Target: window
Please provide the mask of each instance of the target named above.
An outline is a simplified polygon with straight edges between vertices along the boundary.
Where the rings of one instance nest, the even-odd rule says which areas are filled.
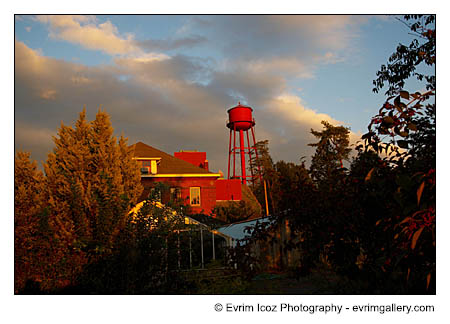
[[[141,174],[157,174],[157,160],[153,159],[149,160],[141,160]]]
[[[200,201],[201,203],[200,196],[200,187],[190,187],[190,205],[195,206],[200,206]]]
[[[154,199],[160,202],[161,202],[161,191],[159,189],[155,188],[151,188],[150,191],[149,199],[150,197],[150,199]]]
[[[180,201],[181,199],[181,192],[180,188],[179,188],[174,187],[170,188],[170,201],[175,202]]]
[[[141,174],[148,174],[150,170],[151,165],[150,162],[150,161],[143,160],[145,161],[142,161],[141,170]]]

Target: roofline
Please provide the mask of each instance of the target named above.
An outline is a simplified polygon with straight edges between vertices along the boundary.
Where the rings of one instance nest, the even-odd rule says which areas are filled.
[[[270,216],[262,216],[257,218],[244,220],[228,224],[221,227],[219,228],[223,228],[232,226],[237,224],[241,224],[243,223],[255,221],[262,220],[266,219],[270,221],[269,218],[272,218],[272,215],[268,215]]]
[[[132,159],[140,160],[141,159],[147,159],[156,160],[160,160],[163,158],[159,157],[133,157]]]
[[[218,173],[206,173],[208,174],[203,173],[199,173],[197,174],[194,173],[190,174],[165,174],[147,175],[141,175],[141,177],[148,177],[152,178],[165,177],[218,177],[222,176]]]
[[[216,235],[221,236],[228,239],[237,240],[231,236],[224,233],[220,232],[216,229],[212,229],[209,231]]]

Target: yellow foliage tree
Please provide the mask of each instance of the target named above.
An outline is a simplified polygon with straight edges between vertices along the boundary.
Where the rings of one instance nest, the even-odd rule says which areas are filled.
[[[30,153],[18,152],[15,157],[15,167],[14,190],[15,201],[14,206],[15,244],[15,292],[23,288],[27,279],[38,280],[39,275],[36,271],[36,249],[37,235],[40,225],[39,215],[43,210],[45,206],[45,187],[43,173],[37,170],[36,161],[30,162]]]
[[[39,283],[39,289],[48,290],[64,287],[72,283],[90,258],[94,262],[96,257],[111,250],[116,236],[125,225],[129,210],[135,205],[142,191],[139,168],[127,144],[127,140],[121,136],[118,141],[114,136],[108,114],[102,111],[98,112],[94,121],[87,123],[84,109],[74,128],[62,124],[56,137],[54,137],[55,147],[44,165],[45,175],[37,169],[35,161],[31,162],[29,153],[17,152],[15,161],[15,293],[21,291],[29,280]]]
[[[65,286],[70,282],[79,262],[80,255],[69,257],[71,252],[67,243],[67,230],[58,225],[58,218],[51,217],[48,205],[48,195],[46,178],[37,168],[35,161],[30,162],[30,154],[25,152],[17,152],[15,159],[15,211],[14,215],[15,227],[15,276],[14,285],[16,293],[24,289],[28,281],[39,285],[40,289],[48,290]]]
[[[49,205],[56,222],[60,227],[65,229],[69,245],[75,250],[86,252],[91,256],[109,251],[116,235],[124,225],[129,210],[136,204],[142,190],[139,168],[126,144],[126,140],[122,136],[118,141],[113,135],[113,130],[107,113],[102,111],[98,112],[94,121],[86,122],[86,113],[83,109],[74,128],[62,124],[58,134],[54,139],[56,146],[44,166],[48,185]]]

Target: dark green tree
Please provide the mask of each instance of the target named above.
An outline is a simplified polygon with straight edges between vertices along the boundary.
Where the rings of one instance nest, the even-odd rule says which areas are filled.
[[[315,136],[319,141],[315,143],[308,144],[308,145],[317,148],[311,162],[310,170],[312,178],[318,183],[328,182],[332,178],[332,174],[336,172],[337,169],[343,168],[343,161],[348,159],[351,149],[349,146],[349,129],[342,126],[334,126],[326,121],[322,121],[323,129],[322,131],[316,131],[311,128],[311,134]]]
[[[265,210],[266,200],[266,193],[269,207],[269,213],[272,214],[277,212],[277,202],[273,196],[274,189],[277,185],[278,179],[278,175],[275,169],[274,163],[269,151],[269,141],[267,140],[256,142],[255,146],[259,156],[252,154],[250,158],[250,166],[252,174],[258,179],[260,174],[263,182],[257,180],[252,187],[252,191]]]

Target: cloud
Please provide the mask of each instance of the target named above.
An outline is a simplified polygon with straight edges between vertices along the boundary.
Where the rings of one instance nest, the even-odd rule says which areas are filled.
[[[36,20],[42,23],[49,25],[50,33],[51,38],[63,40],[80,45],[91,50],[100,50],[112,55],[119,54],[128,54],[141,52],[141,49],[135,43],[133,35],[120,36],[117,28],[109,21],[102,23],[98,23],[96,18],[92,16],[64,15],[43,15],[36,16]]]
[[[41,99],[52,100],[56,99],[56,94],[57,94],[56,90],[48,89],[49,90],[43,90],[40,94]]]
[[[53,146],[52,143],[52,136],[56,135],[56,131],[41,126],[33,122],[27,123],[20,121],[15,120],[15,151],[27,151],[32,152],[32,158],[40,162],[45,161],[48,153],[50,152]]]
[[[271,150],[274,156],[290,161],[297,162],[302,156],[311,157],[314,153],[314,148],[308,146],[309,143],[316,142],[316,138],[310,133],[311,129],[318,130],[322,129],[321,121],[325,120],[336,126],[340,126],[345,123],[337,120],[328,114],[320,113],[304,105],[300,97],[287,93],[283,93],[277,97],[273,98],[266,104],[266,108],[259,116],[259,121],[258,132],[263,127],[265,137],[269,138]],[[350,132],[350,143],[354,144],[360,135]]]
[[[129,33],[125,35],[120,34],[117,27],[110,20],[100,23],[95,16],[69,15],[40,15],[35,17],[36,20],[49,26],[49,36],[54,39],[62,40],[79,45],[90,50],[98,50],[111,55],[133,56],[142,60],[147,60],[151,58],[165,58],[165,54],[154,52],[157,51],[167,51],[182,48],[190,48],[206,42],[206,37],[198,35],[189,35],[178,38],[137,40],[133,34]]]
[[[294,57],[278,57],[271,59],[261,59],[251,60],[246,62],[246,69],[256,74],[261,73],[265,73],[277,75],[283,75],[284,77],[313,78],[313,68],[309,66],[300,60]]]
[[[269,15],[265,16],[253,15],[249,16],[241,15],[238,16],[213,16],[207,18],[209,25],[206,30],[198,20],[192,20],[191,24],[199,29],[203,28],[210,39],[221,43],[223,51],[232,56],[270,56],[283,54],[293,56],[304,55],[308,57],[317,51],[330,52],[348,50],[353,46],[352,42],[358,38],[360,26],[368,20],[365,16],[323,15]]]
[[[326,114],[317,112],[304,106],[301,101],[301,98],[297,96],[289,94],[283,94],[273,99],[270,106],[270,110],[275,114],[281,114],[281,115],[285,121],[289,121],[292,123],[296,123],[308,125],[312,127],[318,125],[322,120],[326,120],[333,124],[338,124],[342,123],[334,119],[330,116]]]
[[[149,39],[136,42],[141,48],[154,51],[155,50],[167,51],[182,48],[191,48],[207,42],[207,38],[203,36],[199,35],[190,35],[181,38],[171,39]]]
[[[278,70],[292,70],[294,75],[308,74],[309,69],[293,59],[283,58],[272,60],[268,57],[257,59],[246,64],[242,61],[218,62],[214,60],[183,55],[165,56],[148,56],[146,60],[131,56],[116,57],[111,65],[89,66],[46,57],[16,39],[15,46],[15,91],[16,147],[32,151],[34,158],[44,159],[52,145],[50,130],[56,132],[61,122],[72,125],[85,104],[87,108],[88,119],[93,119],[100,104],[109,113],[117,135],[123,133],[131,143],[142,141],[169,153],[182,149],[195,149],[206,151],[212,170],[226,170],[229,131],[226,127],[227,110],[241,100],[250,104],[254,109],[257,140],[269,139],[274,160],[284,160],[298,162],[299,157],[312,155],[312,149],[306,145],[314,140],[310,134],[310,128],[321,129],[320,121],[324,119],[334,123],[339,123],[330,116],[316,112],[302,103],[301,98],[290,93],[285,77]],[[81,23],[88,24],[94,22],[93,18],[73,18],[65,21],[53,22],[58,29],[60,25],[77,27]],[[31,139],[32,131],[37,135]]]

